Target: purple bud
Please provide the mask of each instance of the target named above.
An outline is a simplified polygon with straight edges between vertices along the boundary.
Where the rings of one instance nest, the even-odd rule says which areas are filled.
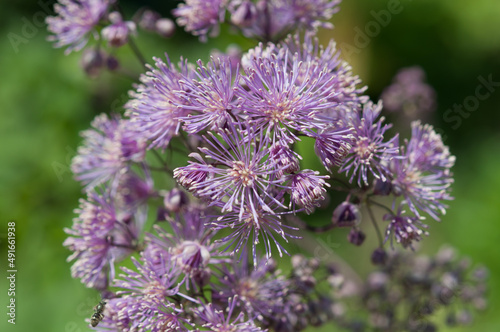
[[[152,10],[146,9],[139,14],[140,15],[137,21],[139,27],[145,30],[154,32],[155,30],[156,32],[156,23],[161,17],[161,15],[157,12]]]
[[[244,28],[249,27],[254,23],[257,18],[257,10],[254,4],[250,1],[244,1],[237,9],[232,12],[231,18],[231,22],[236,26]]]
[[[173,189],[163,194],[164,198],[164,204],[167,211],[176,213],[178,212],[189,203],[189,200],[186,194],[182,191],[176,188]]]
[[[361,221],[361,217],[359,209],[357,205],[352,204],[348,202],[343,202],[333,211],[332,222],[335,227],[353,227],[358,225]]]
[[[374,185],[373,192],[375,195],[386,196],[390,194],[392,189],[392,185],[390,181],[384,181],[380,179],[376,179]]]
[[[80,63],[83,69],[88,76],[94,78],[98,76],[100,72],[104,65],[104,60],[105,54],[101,51],[96,48],[86,48],[82,54]]]
[[[349,242],[357,246],[363,245],[362,244],[367,236],[360,230],[355,228],[354,228],[352,228],[348,236],[348,238]]]
[[[109,71],[114,71],[118,69],[120,65],[118,60],[116,57],[109,55],[106,60],[106,65]]]
[[[161,36],[167,38],[171,37],[174,34],[175,30],[175,25],[173,21],[167,18],[161,18],[156,21],[155,26],[155,31]]]
[[[387,253],[386,252],[383,248],[376,248],[372,254],[371,259],[371,260],[374,265],[385,265],[387,261],[388,257]]]

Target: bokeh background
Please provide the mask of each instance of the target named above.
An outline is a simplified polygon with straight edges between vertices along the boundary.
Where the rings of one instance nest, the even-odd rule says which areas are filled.
[[[69,168],[70,162],[80,141],[79,131],[86,129],[94,116],[104,111],[119,110],[133,81],[125,77],[105,73],[96,79],[87,78],[79,67],[81,52],[64,57],[63,50],[53,48],[46,40],[47,32],[41,21],[46,15],[42,5],[34,0],[2,1],[0,5],[0,283],[0,331],[76,332],[89,330],[84,322],[99,299],[97,292],[85,289],[79,281],[71,279],[67,257],[70,253],[61,246],[65,236],[62,228],[71,226],[74,209],[81,194],[79,185],[73,180]],[[354,54],[344,54],[368,87],[368,92],[375,101],[401,67],[419,65],[426,71],[428,83],[437,91],[438,109],[428,120],[439,129],[457,159],[453,192],[455,199],[440,223],[429,220],[431,236],[423,241],[422,252],[432,254],[444,243],[454,245],[461,254],[487,266],[490,271],[489,309],[475,317],[474,324],[455,331],[500,331],[500,87],[496,87],[475,111],[466,114],[457,129],[443,116],[446,111],[475,93],[480,76],[500,82],[500,2],[496,0],[401,0],[402,12],[391,16],[391,21]],[[212,48],[224,49],[231,43],[241,43],[245,49],[253,43],[223,30],[221,37],[203,44],[179,30],[173,38],[168,40],[143,33],[139,35],[138,44],[148,59],[168,53],[173,60],[182,54],[191,60],[206,59]],[[374,18],[371,12],[386,9],[391,0],[345,0],[339,13],[334,16],[335,30],[320,32],[323,44],[333,37],[342,46],[355,46],[356,30],[363,30]],[[13,220],[17,223],[17,247],[16,326],[8,325],[6,316],[7,294],[6,269],[7,259],[5,240],[7,222]],[[362,276],[369,270],[370,241],[359,249],[346,243],[345,233],[333,234],[332,249],[346,261],[352,263]],[[168,16],[177,1],[125,1],[125,11],[132,13],[142,5],[147,4]],[[132,74],[138,74],[142,69],[127,47],[117,53]],[[409,124],[403,122],[399,130],[407,134]]]

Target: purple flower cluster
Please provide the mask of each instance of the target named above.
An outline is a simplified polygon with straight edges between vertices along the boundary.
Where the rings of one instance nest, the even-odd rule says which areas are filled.
[[[133,22],[123,18],[115,1],[61,1],[56,7],[57,16],[47,18],[56,46],[67,46],[67,52],[82,49],[91,35],[108,43],[84,50],[84,69],[94,77],[106,61],[109,69],[117,67],[103,49],[129,44],[147,69],[130,92],[124,115],[98,115],[83,134],[83,142],[70,167],[86,191],[64,245],[71,251],[72,276],[102,293],[103,300],[92,317],[92,327],[98,331],[244,331],[299,331],[331,321],[348,330],[414,330],[423,324],[413,312],[420,283],[417,261],[398,262],[383,249],[387,242],[411,249],[427,234],[426,215],[436,220],[447,211],[455,159],[432,126],[413,121],[411,137],[400,144],[398,135],[382,115],[383,103],[370,101],[360,80],[342,58],[333,41],[323,47],[313,35],[318,27],[331,27],[328,21],[338,9],[339,0],[186,0],[173,11],[179,25],[203,40],[218,33],[220,24],[227,20],[239,32],[262,42],[245,52],[231,47],[226,54],[214,53],[208,62],[154,58],[154,64],[146,64],[132,40],[137,27],[169,37],[173,31],[173,22],[150,9],[140,9]],[[381,269],[370,276],[365,286],[359,277],[344,278],[337,266],[299,255],[292,256],[290,271],[279,270],[275,254],[294,254],[285,243],[307,237],[305,230],[320,232],[348,228],[347,240],[358,247],[367,239],[366,220],[370,218],[379,242],[371,261]],[[463,269],[440,255],[426,269],[425,282],[435,288],[422,290],[422,298],[434,301],[467,278]],[[430,95],[418,69],[402,72],[385,95],[407,93],[409,102],[421,108],[422,95]],[[351,295],[359,296],[357,306],[370,314],[368,325],[360,325],[343,301]],[[331,222],[322,225],[309,219],[320,208],[331,215]],[[410,292],[389,296],[391,283]],[[469,296],[480,302],[484,290],[477,286]],[[402,315],[391,315],[395,305],[410,309]],[[127,259],[130,263],[117,274],[118,263]],[[390,196],[391,207],[382,204],[381,196]],[[408,107],[392,105],[390,97],[386,108]],[[385,212],[377,215],[373,210],[376,206]]]

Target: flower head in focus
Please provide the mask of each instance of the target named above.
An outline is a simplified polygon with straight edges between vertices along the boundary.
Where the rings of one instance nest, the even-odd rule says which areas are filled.
[[[361,187],[361,183],[368,186],[368,175],[370,174],[379,179],[385,180],[388,173],[387,164],[394,158],[399,158],[398,134],[384,143],[384,133],[392,126],[387,124],[383,125],[384,117],[378,118],[382,109],[381,103],[375,104],[368,102],[363,109],[362,115],[356,116],[352,119],[352,125],[354,129],[352,133],[353,139],[351,149],[342,166],[339,172],[351,173],[350,182],[357,176],[357,184]]]
[[[395,194],[403,196],[410,209],[415,215],[420,216],[420,211],[426,212],[435,219],[439,221],[439,214],[445,214],[447,205],[443,201],[452,199],[450,192],[453,181],[453,174],[450,169],[455,164],[455,157],[451,155],[448,147],[444,145],[441,136],[435,132],[432,126],[428,125],[422,125],[419,120],[412,123],[412,136],[410,140],[406,142],[405,147],[402,152],[404,159],[397,159],[390,163],[390,168],[393,175],[392,184],[392,189]]]

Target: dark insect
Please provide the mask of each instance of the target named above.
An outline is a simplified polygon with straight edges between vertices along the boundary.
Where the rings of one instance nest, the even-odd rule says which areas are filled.
[[[96,327],[99,323],[104,317],[103,313],[106,303],[106,301],[102,300],[94,307],[94,311],[95,311],[91,317],[90,322],[92,327]]]

